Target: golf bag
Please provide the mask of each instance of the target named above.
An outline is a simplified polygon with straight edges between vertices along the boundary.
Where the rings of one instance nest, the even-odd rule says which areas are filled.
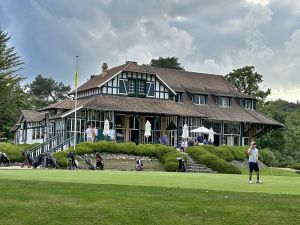
[[[59,168],[55,159],[51,154],[47,154],[46,157],[46,168]]]
[[[138,171],[143,171],[143,164],[141,160],[139,158],[137,161],[136,159],[136,163],[135,170]]]
[[[5,166],[9,166],[10,164],[9,158],[7,157],[6,153],[2,152],[0,152],[0,164],[4,164]]]
[[[96,166],[92,161],[87,155],[86,153],[84,156],[84,159],[88,168],[91,170],[96,170]]]
[[[35,168],[37,168],[39,166],[44,169],[47,168],[51,169],[52,168],[59,168],[56,161],[54,157],[48,153],[49,154],[43,154],[39,155],[37,159],[34,161],[33,166]]]
[[[75,159],[75,155],[72,151],[67,154],[68,162],[68,168],[72,170],[77,169],[78,169],[78,163]]]
[[[100,170],[104,170],[104,163],[102,158],[100,154],[98,153],[96,153],[96,169]]]
[[[23,168],[26,164],[27,165],[29,169],[33,164],[33,159],[30,154],[31,153],[28,153],[24,151],[22,154],[24,158],[24,161],[22,165]]]
[[[179,173],[180,172],[186,172],[185,163],[184,159],[182,157],[180,157],[178,158],[177,159],[179,163],[178,168]]]

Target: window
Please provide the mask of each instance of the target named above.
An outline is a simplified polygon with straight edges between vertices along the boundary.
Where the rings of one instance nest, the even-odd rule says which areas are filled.
[[[120,79],[119,82],[119,94],[127,94],[126,82],[127,84],[128,82],[123,79]]]
[[[218,97],[217,99],[217,103],[216,101],[217,105],[218,105],[225,108],[229,108],[231,106],[230,97]]]
[[[129,79],[128,82],[128,95],[141,97],[145,97],[146,95],[146,80],[136,79]]]
[[[129,79],[128,84],[128,94],[131,95],[135,95],[136,91],[135,92],[136,84],[136,80],[133,79]]]
[[[143,80],[138,80],[137,85],[137,94],[140,95],[145,95],[146,86],[146,82]]]
[[[154,89],[154,82],[147,82],[146,86],[147,94],[148,97],[154,97],[155,96]]]
[[[194,95],[194,97],[193,101],[194,99],[193,103],[199,105],[207,105],[207,96],[205,95]]]
[[[240,102],[241,100],[241,105],[240,103],[241,107],[242,107],[246,109],[256,109],[256,101],[254,101],[250,99],[241,99]]]
[[[175,101],[178,102],[182,102],[182,93],[177,93],[177,95],[175,97]]]

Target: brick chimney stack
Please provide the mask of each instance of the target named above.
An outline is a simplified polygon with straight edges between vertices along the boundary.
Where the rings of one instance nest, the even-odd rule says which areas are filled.
[[[102,66],[102,76],[105,76],[107,73],[108,67],[107,63],[103,63]]]

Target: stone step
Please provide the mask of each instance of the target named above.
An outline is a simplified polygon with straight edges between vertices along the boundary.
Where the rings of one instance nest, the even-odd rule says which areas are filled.
[[[189,156],[188,157],[186,165],[186,172],[195,173],[216,173],[218,172],[214,171],[210,168],[209,168],[206,166],[202,164],[200,164],[195,161]]]

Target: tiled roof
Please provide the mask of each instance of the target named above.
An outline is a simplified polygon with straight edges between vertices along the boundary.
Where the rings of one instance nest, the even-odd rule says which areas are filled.
[[[174,90],[178,92],[188,92],[196,94],[200,94],[204,93],[217,95],[222,96],[242,97],[249,98],[253,98],[252,96],[248,96],[241,93],[235,90],[231,84],[226,80],[224,76],[202,73],[200,73],[170,69],[151,67],[151,71],[155,72],[157,74]]]
[[[108,95],[98,95],[82,99],[78,103],[78,107],[94,109],[112,110],[125,112],[140,113],[144,113],[166,115],[176,115],[196,117],[208,117],[196,109],[186,105],[172,101],[168,100],[164,100],[144,98],[126,97],[122,96]],[[61,115],[64,116],[67,112]]]
[[[75,107],[74,104],[75,106],[75,101],[71,99],[66,99],[58,102],[42,108],[38,111],[45,111],[51,109],[71,109]]]
[[[37,112],[33,110],[21,110],[21,114],[23,115],[25,121],[26,120],[28,122],[37,122],[41,121],[45,119],[45,113]]]
[[[273,125],[282,127],[284,125],[275,120],[272,119],[256,111],[252,110],[247,110],[241,107],[237,107],[225,108],[215,105],[204,106],[198,105],[194,105],[195,109],[196,108],[203,113],[209,115],[209,119],[218,120],[228,121],[239,122],[253,123],[260,124]]]

